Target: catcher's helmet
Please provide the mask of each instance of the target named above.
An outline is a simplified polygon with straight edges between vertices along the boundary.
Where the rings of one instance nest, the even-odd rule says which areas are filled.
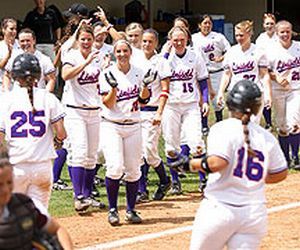
[[[258,112],[262,104],[262,94],[258,86],[254,82],[247,80],[241,80],[235,84],[232,90],[228,94],[226,103],[230,111],[235,111],[243,113],[249,113],[256,115]]]
[[[41,68],[38,60],[33,54],[29,53],[24,53],[19,55],[18,55],[13,62],[11,73],[13,79],[20,78],[25,78],[29,76],[31,76],[39,80],[41,76]]]

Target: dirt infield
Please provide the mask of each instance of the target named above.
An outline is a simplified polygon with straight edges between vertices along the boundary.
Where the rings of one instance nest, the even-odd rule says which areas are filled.
[[[122,225],[118,227],[111,227],[107,221],[107,211],[97,212],[93,212],[84,216],[77,216],[65,218],[60,218],[59,222],[67,228],[70,233],[76,247],[79,248],[116,241],[122,239],[145,235],[146,234],[161,233],[155,238],[129,244],[116,245],[111,249],[157,249],[161,248],[165,250],[184,249],[188,249],[191,232],[189,228],[192,224],[197,209],[200,201],[200,195],[196,193],[192,193],[174,197],[169,197],[165,200],[160,202],[152,202],[145,204],[137,205],[137,210],[141,212],[143,223],[140,225],[129,225],[124,222],[125,209],[119,211]],[[270,250],[279,249],[300,249],[300,207],[298,207],[270,213],[269,220],[268,234],[263,241],[261,248]],[[289,175],[286,181],[278,184],[268,185],[267,192],[268,208],[295,202],[300,202],[300,173]],[[172,231],[172,234],[167,235],[161,232],[172,229],[175,231],[179,229],[185,229],[184,232],[177,233]]]

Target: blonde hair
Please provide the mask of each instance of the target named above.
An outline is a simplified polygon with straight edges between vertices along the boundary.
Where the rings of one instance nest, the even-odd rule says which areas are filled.
[[[276,23],[276,18],[274,14],[270,13],[264,13],[263,17],[263,21],[265,21],[265,19],[270,18]]]
[[[174,26],[168,33],[168,38],[171,39],[173,35],[174,32],[179,31],[183,32],[185,35],[188,41],[189,37],[189,35],[188,30],[180,26]]]
[[[242,21],[238,23],[235,25],[235,29],[237,29],[243,31],[247,33],[250,33],[252,36],[253,32],[253,21],[247,20],[243,20],[245,21]]]
[[[127,26],[125,29],[125,31],[126,33],[132,30],[139,29],[142,35],[144,28],[143,30],[143,26],[139,23],[133,22],[128,25]]]
[[[275,26],[276,31],[278,31],[278,29],[281,25],[282,26],[286,25],[290,27],[292,31],[293,27],[292,24],[290,22],[286,20],[280,20],[282,21],[278,21]]]
[[[120,39],[116,41],[115,42],[113,46],[113,50],[115,53],[116,46],[120,44],[124,44],[127,45],[127,46],[132,53],[132,48],[130,44],[127,40],[123,39]]]

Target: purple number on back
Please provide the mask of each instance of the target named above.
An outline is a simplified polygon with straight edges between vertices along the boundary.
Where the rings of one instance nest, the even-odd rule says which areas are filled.
[[[265,157],[264,157],[263,153],[257,150],[254,150],[257,156],[253,157],[248,156],[247,158],[246,167],[246,175],[249,180],[254,181],[260,181],[263,176],[263,167],[260,163],[264,162]],[[238,150],[238,162],[233,172],[233,175],[237,177],[242,178],[243,176],[243,170],[242,170],[245,153],[245,149],[243,146],[242,148]]]
[[[11,137],[14,138],[21,138],[28,137],[28,133],[34,137],[40,137],[44,135],[46,131],[46,126],[44,122],[35,118],[40,117],[45,117],[45,113],[42,109],[41,111],[36,111],[34,114],[31,110],[27,115],[24,111],[16,111],[11,115],[11,119],[14,120],[19,119],[16,123],[16,124],[11,127]],[[28,122],[28,116],[29,118],[29,124],[33,127],[29,129],[22,129],[21,127]]]

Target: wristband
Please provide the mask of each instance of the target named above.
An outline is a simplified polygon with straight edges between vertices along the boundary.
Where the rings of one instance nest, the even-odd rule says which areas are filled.
[[[210,169],[207,161],[208,157],[206,156],[202,158],[201,162],[201,166],[202,168],[207,174],[212,173],[211,169]]]
[[[113,24],[109,24],[106,29],[107,29],[108,32],[114,25]]]

